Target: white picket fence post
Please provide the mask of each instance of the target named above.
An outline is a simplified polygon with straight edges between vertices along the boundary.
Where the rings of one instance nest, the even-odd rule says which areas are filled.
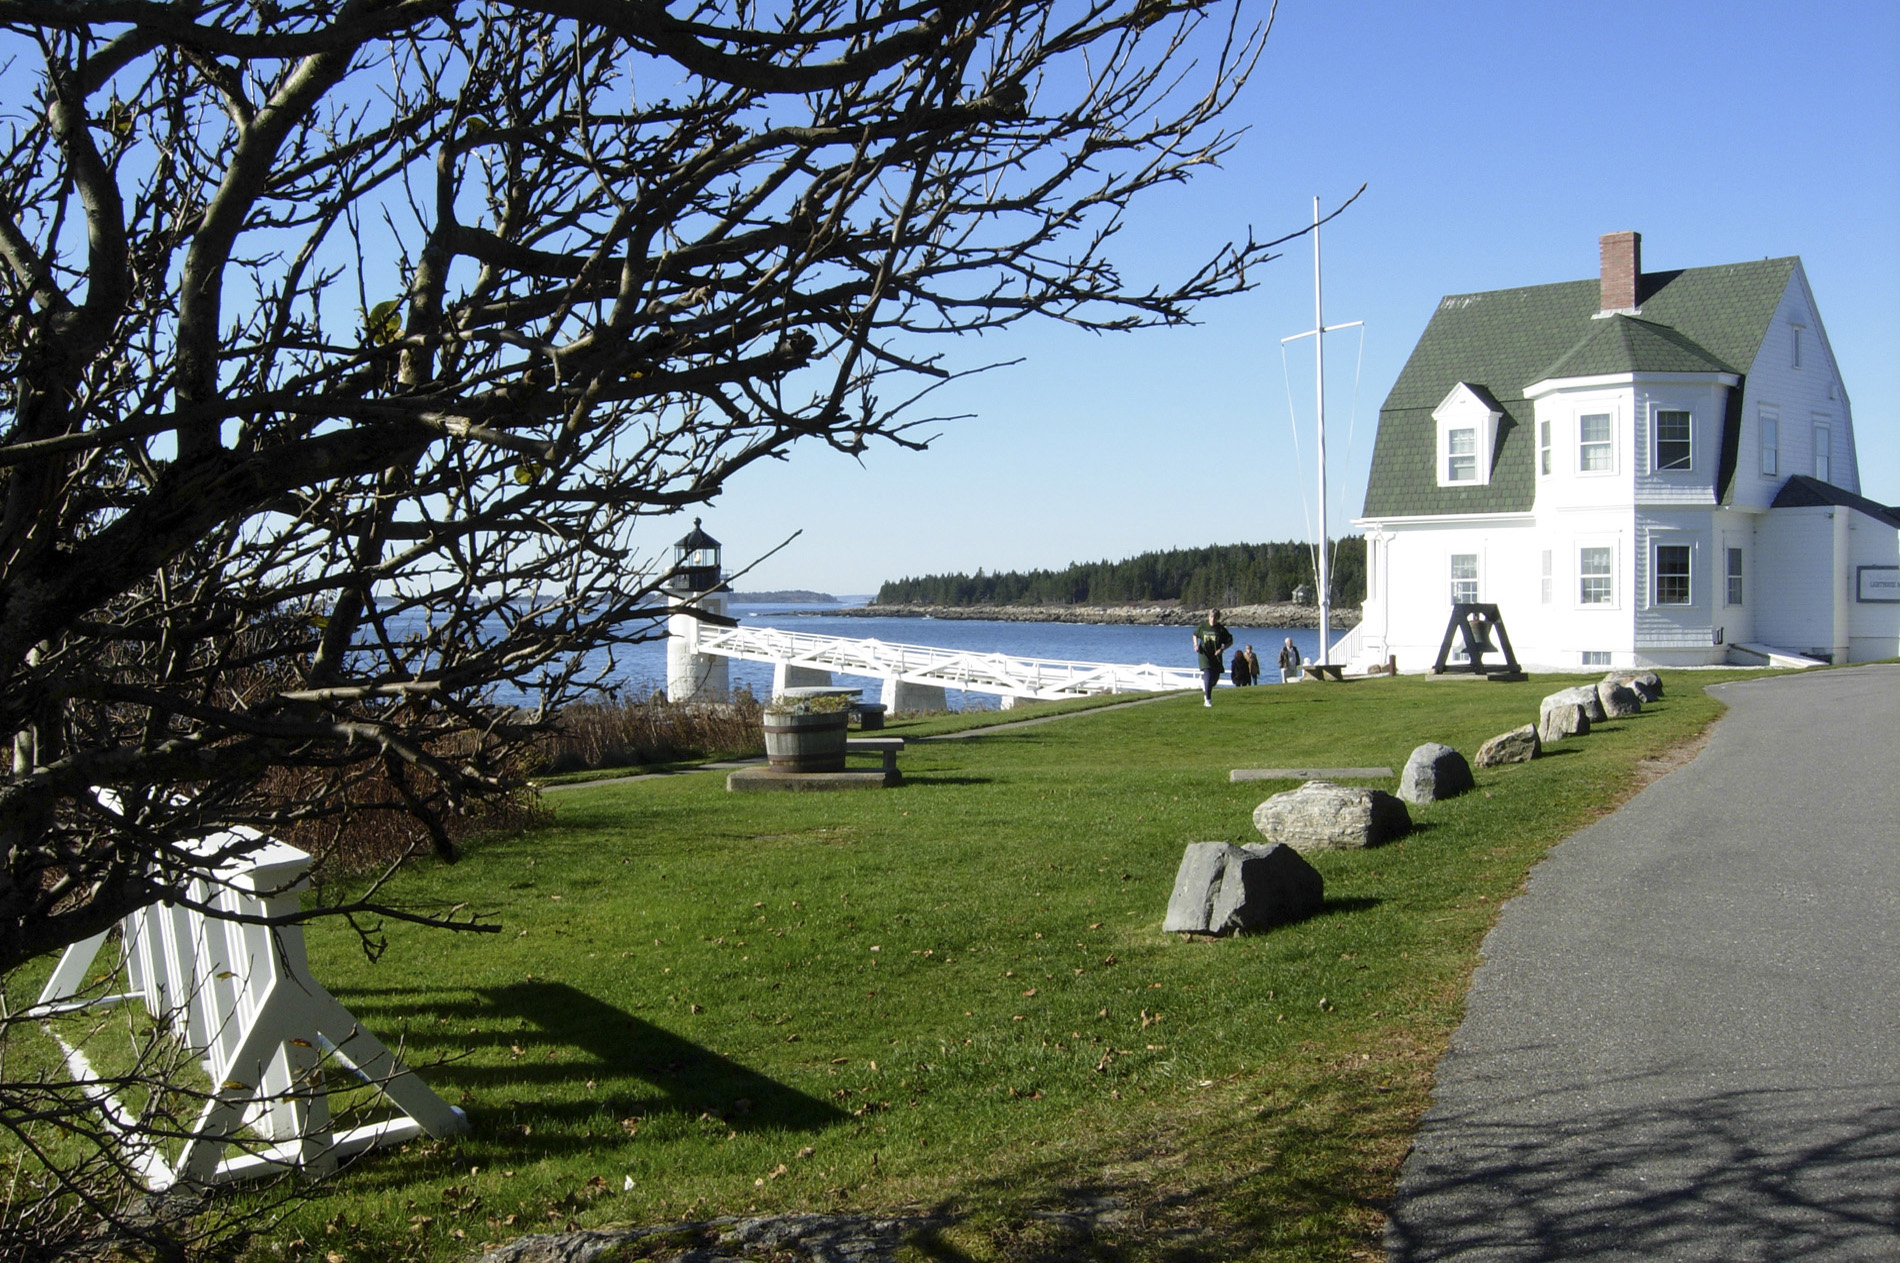
[[[468,1130],[463,1111],[446,1104],[343,1008],[309,973],[302,930],[295,924],[271,926],[231,918],[278,918],[296,914],[311,859],[307,853],[244,828],[201,839],[193,848],[209,860],[236,849],[242,855],[190,879],[187,900],[225,915],[212,915],[182,905],[156,904],[125,917],[120,924],[124,963],[132,991],[78,1000],[107,933],[70,946],[64,953],[33,1010],[44,1017],[140,999],[155,1020],[170,1020],[179,1036],[200,1058],[213,1090],[180,1153],[169,1161],[137,1133],[130,1113],[102,1089],[94,1096],[108,1121],[124,1134],[130,1156],[154,1191],[180,1181],[211,1184],[293,1167],[311,1175],[327,1174],[342,1157],[425,1134],[438,1137]],[[333,1134],[326,1093],[317,1081],[326,1054],[387,1097],[405,1116]],[[97,1079],[82,1051],[62,1040],[69,1068],[81,1081]],[[240,1135],[248,1127],[263,1143],[251,1144]]]

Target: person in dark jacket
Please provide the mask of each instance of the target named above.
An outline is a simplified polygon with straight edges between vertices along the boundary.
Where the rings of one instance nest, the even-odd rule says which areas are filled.
[[[1278,660],[1282,683],[1289,683],[1298,679],[1301,672],[1301,657],[1290,637],[1286,639]]]
[[[1251,684],[1257,684],[1261,677],[1261,669],[1259,659],[1250,643],[1244,650]]]
[[[1231,633],[1221,622],[1219,609],[1210,609],[1206,623],[1194,629],[1193,640],[1203,678],[1204,706],[1211,707],[1212,692],[1223,672],[1225,657],[1224,651],[1234,643]]]
[[[1249,667],[1247,653],[1243,650],[1236,650],[1232,657],[1231,664],[1231,676],[1233,684],[1237,687],[1245,687],[1253,684],[1253,676]]]

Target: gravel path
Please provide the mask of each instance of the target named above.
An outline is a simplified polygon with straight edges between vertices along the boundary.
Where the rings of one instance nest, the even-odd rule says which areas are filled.
[[[1538,1260],[1900,1260],[1900,666],[1868,667],[1715,686],[1730,708],[1701,757],[1553,850],[1486,940],[1465,1020],[1440,1064],[1435,1095],[1404,1168],[1386,1239],[1390,1260],[1483,1263]]]

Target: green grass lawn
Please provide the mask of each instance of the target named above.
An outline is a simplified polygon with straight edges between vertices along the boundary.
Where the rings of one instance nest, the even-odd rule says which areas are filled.
[[[1666,674],[1667,698],[1527,765],[1477,773],[1476,793],[1420,809],[1410,838],[1378,850],[1313,856],[1327,883],[1322,914],[1260,937],[1184,943],[1159,931],[1184,843],[1255,840],[1251,809],[1292,783],[1228,784],[1230,767],[1401,765],[1415,744],[1437,739],[1472,755],[1483,739],[1535,718],[1538,699],[1583,677],[1504,684],[1412,678],[1222,692],[1211,712],[1190,695],[962,740],[913,741],[901,760],[907,784],[881,793],[727,795],[722,772],[685,775],[550,795],[554,823],[528,835],[474,845],[459,866],[421,865],[395,883],[403,901],[474,903],[505,928],[492,937],[389,926],[390,950],[371,964],[341,924],[307,931],[314,975],[473,1120],[470,1135],[379,1154],[358,1163],[248,1247],[255,1258],[456,1258],[530,1230],[794,1209],[919,1209],[955,1215],[950,1226],[913,1246],[919,1259],[1340,1259],[1378,1257],[1383,1211],[1488,926],[1547,848],[1630,794],[1650,761],[1696,738],[1720,709],[1700,688],[1730,674]],[[1090,1234],[1045,1213],[1080,1205],[1106,1209]],[[891,726],[912,739],[976,722],[955,716]]]

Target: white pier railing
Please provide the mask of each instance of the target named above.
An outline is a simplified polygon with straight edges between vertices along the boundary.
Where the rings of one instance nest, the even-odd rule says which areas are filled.
[[[986,693],[1027,700],[1055,700],[1100,694],[1198,689],[1202,681],[1198,671],[1182,668],[1040,659],[997,653],[974,652],[754,627],[723,629],[704,627],[698,631],[697,652],[809,670],[878,677],[907,684]]]

